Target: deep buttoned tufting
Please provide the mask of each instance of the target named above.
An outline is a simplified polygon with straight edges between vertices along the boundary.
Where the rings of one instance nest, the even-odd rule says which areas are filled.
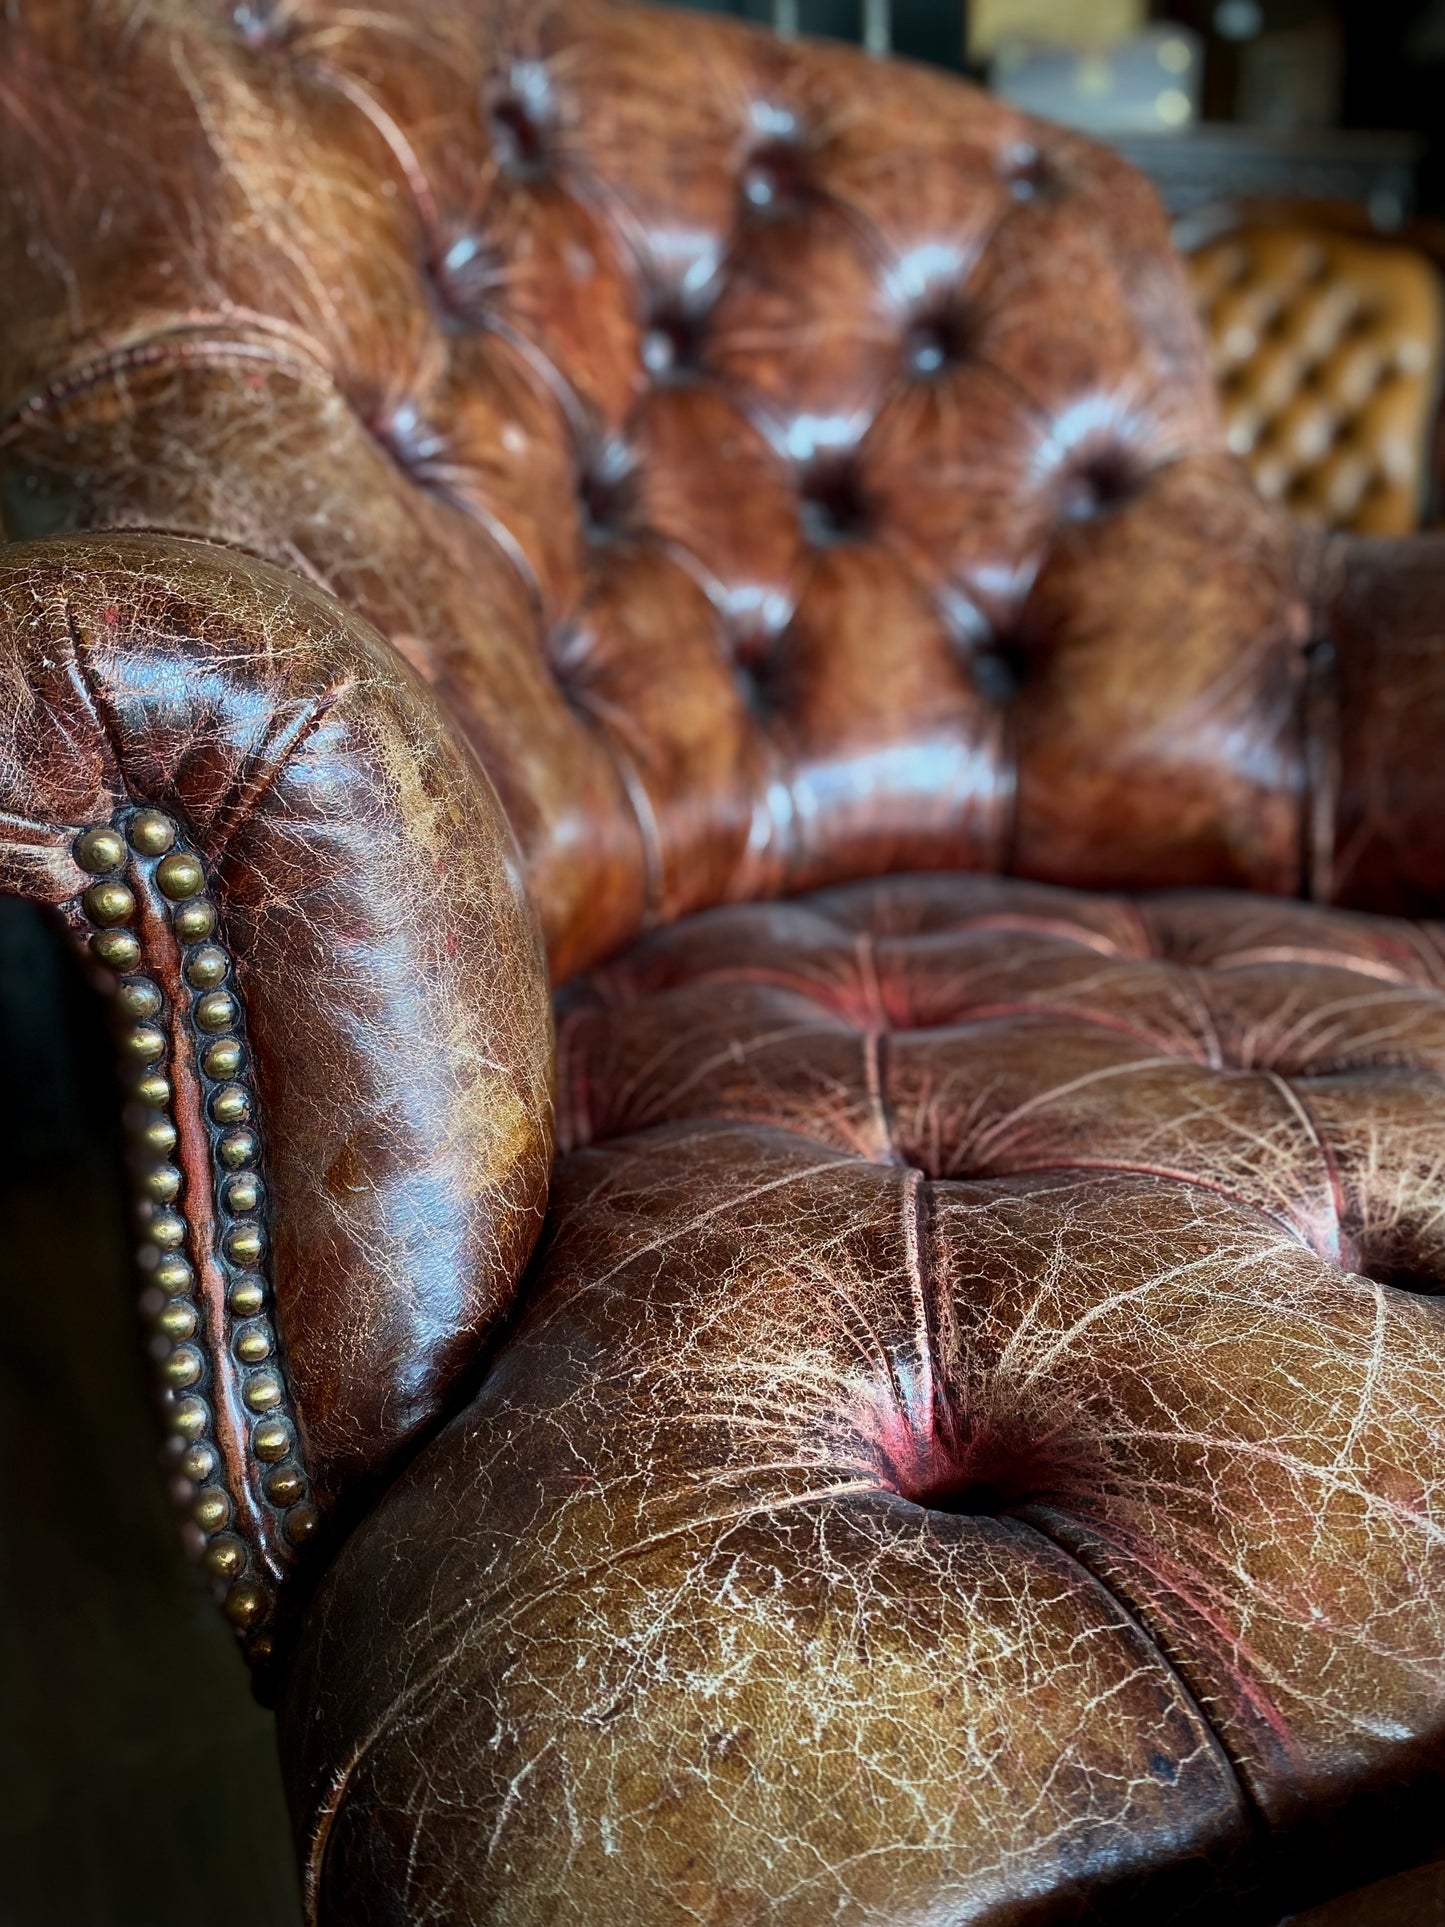
[[[1445,1076],[1445,933],[1435,926],[1353,920],[1302,907],[1203,894],[1123,902],[986,879],[948,877],[859,886],[794,904],[716,911],[650,940],[567,995],[559,1039],[560,1143],[563,1149],[706,1115],[796,1129],[850,1155],[914,1167],[932,1179],[1008,1176],[1060,1167],[1131,1171],[1205,1185],[1277,1217],[1330,1264],[1445,1290],[1445,1148],[1435,1144]]]
[[[1116,157],[938,75],[611,0],[11,0],[0,19],[0,513],[12,538],[0,569],[0,883],[58,911],[119,1014],[150,1321],[174,1472],[196,1550],[276,1691],[314,1922],[667,1927],[1221,1918],[1259,1923],[1442,1844],[1445,959],[1438,929],[1279,900],[1438,916],[1445,893],[1445,542],[1321,541],[1258,497],[1223,439],[1200,331],[1152,194]]]
[[[1445,1096],[1445,931],[1207,893],[1128,901],[956,876],[861,885],[794,904],[714,911],[655,938],[563,997],[561,1139],[548,1236],[520,1321],[474,1403],[419,1460],[343,1554],[319,1601],[290,1719],[316,1903],[344,1918],[507,1922],[1216,1920],[1231,1891],[1252,1895],[1248,1919],[1394,1852],[1439,1799],[1445,1727],[1445,1583],[1437,1520],[1445,1467],[1445,1194],[1439,1121]]]
[[[1339,716],[1329,566],[1250,486],[1224,441],[1200,328],[1151,191],[1115,156],[937,74],[605,0],[251,3],[24,0],[6,38],[25,110],[0,117],[0,351],[0,510],[11,535],[135,525],[225,541],[306,573],[377,626],[431,683],[482,755],[518,835],[555,967],[564,975],[651,924],[721,900],[771,895],[899,867],[977,867],[1102,886],[1201,882],[1337,896],[1367,817],[1366,862],[1419,848],[1423,798],[1400,818],[1364,809],[1376,763],[1337,788]],[[1437,675],[1427,720],[1445,727]],[[1423,750],[1410,772],[1441,780]]]

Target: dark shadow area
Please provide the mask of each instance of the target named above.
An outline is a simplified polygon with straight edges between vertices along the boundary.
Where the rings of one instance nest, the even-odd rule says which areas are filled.
[[[0,898],[0,1052],[7,1103],[0,1107],[0,1868],[0,1924],[16,1927],[296,1927],[300,1911],[270,1716],[256,1706],[229,1631],[185,1562],[165,1493],[126,1242],[110,1040],[101,1008],[46,922],[28,907]]]

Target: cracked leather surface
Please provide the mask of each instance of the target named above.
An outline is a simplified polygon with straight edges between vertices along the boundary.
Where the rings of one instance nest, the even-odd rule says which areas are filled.
[[[0,554],[0,888],[59,906],[87,883],[70,850],[77,831],[129,799],[174,811],[213,870],[215,898],[248,1009],[253,1068],[267,1135],[276,1316],[300,1410],[304,1447],[323,1502],[360,1495],[446,1403],[502,1310],[541,1225],[551,1151],[551,1035],[541,944],[506,821],[481,770],[443,727],[428,694],[375,634],[299,579],[205,545],[123,535],[14,546]],[[208,1170],[186,1172],[186,1180],[210,1187]]]
[[[0,722],[3,885],[61,903],[78,889],[68,839],[131,788],[178,814],[211,865],[246,1000],[272,1157],[281,1330],[319,1483],[352,1506],[461,1399],[476,1394],[359,1525],[318,1597],[283,1722],[315,1917],[331,1922],[860,1923],[1267,1917],[1422,1854],[1439,1836],[1444,1587],[1439,1566],[1442,969],[1436,930],[1193,890],[1220,884],[1425,916],[1445,897],[1445,543],[1319,542],[1256,497],[1224,444],[1199,331],[1153,196],[1116,158],[935,74],[607,1],[13,0],[0,23],[0,488],[6,556]],[[543,1244],[513,1303],[542,1210],[550,1145],[548,981],[560,987],[559,1164]],[[1085,898],[1048,883],[1177,892]]]
[[[352,1921],[733,1923],[1213,1918],[1230,1895],[1261,1920],[1271,1897],[1422,1846],[1437,1833],[1445,1725],[1445,1581],[1438,1518],[1445,1449],[1441,1109],[1445,1072],[1445,930],[1229,895],[1096,898],[994,879],[927,877],[858,885],[791,904],[714,911],[658,935],[562,995],[558,1172],[522,1315],[472,1404],[420,1458],[342,1552],[313,1613],[283,1728],[320,1917]]]
[[[933,72],[607,0],[385,0],[361,9],[333,0],[15,0],[0,31],[0,512],[11,535],[137,525],[228,542],[308,575],[381,630],[429,681],[477,749],[513,822],[555,970],[566,975],[653,924],[707,906],[897,869],[973,867],[1113,888],[1210,882],[1423,911],[1442,887],[1439,810],[1441,543],[1419,569],[1431,665],[1397,663],[1414,729],[1387,749],[1354,727],[1351,689],[1376,677],[1374,643],[1331,613],[1355,549],[1323,548],[1256,495],[1225,443],[1201,332],[1151,190],[1114,155]]]

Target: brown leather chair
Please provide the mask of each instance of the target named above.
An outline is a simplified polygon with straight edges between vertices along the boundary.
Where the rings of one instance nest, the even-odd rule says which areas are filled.
[[[54,907],[112,999],[131,1086],[141,1265],[174,1477],[196,1554],[278,1713],[313,1921],[601,1924],[1269,1920],[1425,1860],[1445,1832],[1445,935],[1445,543],[1319,538],[1259,498],[1224,442],[1202,336],[1152,193],[1116,158],[934,74],[605,2],[12,0],[0,29],[0,490],[0,886]]]
[[[1229,445],[1244,461],[1260,491],[1312,526],[1381,535],[1408,534],[1441,515],[1443,387],[1445,383],[1445,293],[1438,265],[1426,247],[1372,234],[1342,209],[1264,205],[1221,220],[1201,217],[1199,236],[1183,237],[1191,281],[1208,332]]]

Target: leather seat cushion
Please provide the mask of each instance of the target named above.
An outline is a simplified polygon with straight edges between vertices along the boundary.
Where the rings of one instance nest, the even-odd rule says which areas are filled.
[[[1302,1901],[1424,1854],[1438,1833],[1445,1730],[1445,1185],[1445,932],[1260,899],[1193,892],[1133,901],[957,875],[856,886],[793,903],[716,910],[654,937],[564,994],[560,1015],[560,1161],[542,1253],[479,1392],[358,1531],[325,1583],[293,1673],[283,1726],[315,1888],[345,1919],[545,1922],[1047,1921],[1096,1905],[1104,1918],[1215,1918],[1223,1894]]]

